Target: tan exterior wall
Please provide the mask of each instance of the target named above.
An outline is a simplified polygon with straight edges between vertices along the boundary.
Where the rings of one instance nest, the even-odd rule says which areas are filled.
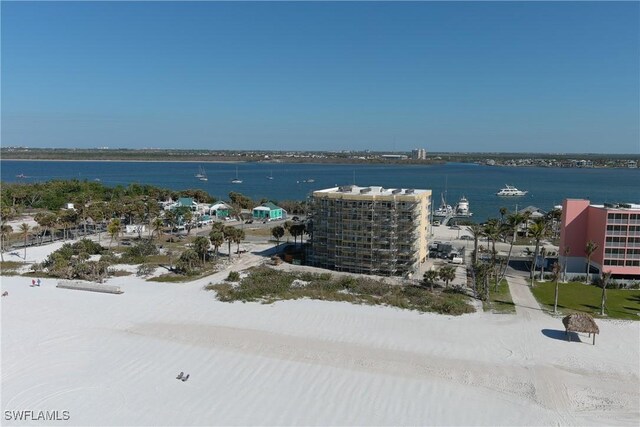
[[[388,275],[405,275],[414,271],[426,260],[428,253],[428,237],[430,233],[429,217],[431,198],[431,190],[417,190],[412,194],[383,194],[375,193],[356,194],[349,192],[327,191],[318,191],[313,193],[313,234],[311,240],[311,264],[326,268],[352,272]]]

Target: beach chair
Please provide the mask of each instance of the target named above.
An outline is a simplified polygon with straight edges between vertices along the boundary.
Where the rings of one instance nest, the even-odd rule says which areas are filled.
[[[176,379],[181,380],[183,378],[184,374],[184,372],[180,372],[178,376],[177,375]]]

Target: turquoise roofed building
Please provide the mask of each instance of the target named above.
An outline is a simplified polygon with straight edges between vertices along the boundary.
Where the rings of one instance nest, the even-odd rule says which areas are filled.
[[[254,208],[252,212],[253,219],[257,220],[268,221],[282,219],[286,213],[282,208],[278,206],[271,202],[268,202]]]
[[[192,199],[194,198],[183,197],[185,198],[179,198],[175,206],[177,208],[183,207],[187,207],[192,210],[196,210],[197,208],[197,203]]]
[[[210,215],[214,216],[218,219],[224,219],[230,216],[231,207],[221,201],[210,206],[209,209]]]

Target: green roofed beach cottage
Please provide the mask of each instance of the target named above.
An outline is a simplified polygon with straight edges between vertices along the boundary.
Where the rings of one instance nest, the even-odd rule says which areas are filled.
[[[282,219],[283,217],[283,209],[277,206],[271,202],[268,202],[254,208],[252,214],[254,220],[264,220],[268,221]]]
[[[210,206],[209,211],[210,211],[210,215],[214,215],[216,218],[220,219],[224,219],[230,216],[230,212],[231,208],[226,204],[222,202],[218,202]]]

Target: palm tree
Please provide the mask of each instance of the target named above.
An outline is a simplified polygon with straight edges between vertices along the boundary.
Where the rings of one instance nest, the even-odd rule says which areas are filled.
[[[110,245],[111,248],[113,240],[115,238],[117,243],[117,240],[120,233],[121,224],[120,219],[116,218],[115,218],[110,221],[110,222],[107,227],[107,233],[111,236]]]
[[[552,268],[552,273],[553,279],[555,283],[554,309],[554,314],[557,314],[557,309],[559,290],[559,286],[558,281],[560,277],[561,268],[559,264],[555,262]]]
[[[491,261],[493,276],[496,281],[495,285],[496,291],[498,286],[497,277],[497,252],[495,247],[496,241],[500,238],[502,230],[500,225],[497,219],[491,219],[487,221],[484,227],[484,234],[492,244],[492,250]]]
[[[0,259],[3,263],[4,262],[3,253],[4,253],[5,245],[7,242],[10,235],[13,231],[13,227],[7,224],[3,224],[1,225],[0,226]]]
[[[533,287],[534,281],[534,274],[540,243],[541,239],[542,240],[548,235],[547,223],[541,218],[536,220],[528,226],[529,235],[533,237],[536,243],[530,273],[531,286]]]
[[[183,218],[183,219],[185,223],[185,227],[187,231],[187,235],[189,235],[193,225],[192,222],[193,218],[193,214],[191,210],[189,210],[184,213]]]
[[[297,244],[297,237],[300,236],[301,238],[301,244],[302,242],[302,236],[305,230],[305,228],[304,224],[295,224],[291,226],[290,225],[289,232],[294,238],[294,244]]]
[[[197,254],[202,256],[202,260],[203,264],[205,263],[206,259],[206,255],[210,245],[210,243],[209,239],[203,236],[198,236],[193,242],[193,247]]]
[[[478,244],[479,240],[483,235],[483,227],[478,224],[473,224],[467,227],[469,232],[471,233],[474,240],[473,262],[474,266],[478,261]]]
[[[585,284],[589,284],[590,266],[590,262],[592,254],[598,249],[598,244],[593,241],[588,241],[585,248],[585,253],[587,256],[587,266]]]
[[[234,243],[234,236],[236,232],[236,228],[235,228],[231,226],[225,226],[223,229],[223,233],[225,241],[227,241],[228,245],[228,250],[229,258],[231,258],[231,245],[233,241]]]
[[[34,220],[38,223],[42,231],[40,238],[40,244],[42,244],[44,237],[48,231],[49,227],[52,227],[55,221],[55,216],[49,212],[40,211],[34,216]]]
[[[505,234],[512,234],[512,238],[510,244],[509,250],[505,266],[500,277],[496,282],[497,284],[501,282],[504,278],[506,274],[507,269],[509,265],[513,247],[517,237],[517,232],[519,227],[525,220],[525,216],[517,212],[508,215],[507,220],[503,227]]]
[[[438,272],[439,277],[445,282],[445,287],[448,288],[448,286],[449,282],[455,279],[455,274],[456,270],[455,267],[449,266],[442,266]]]
[[[237,253],[239,257],[240,255],[240,251],[239,246],[241,242],[245,239],[245,233],[243,229],[235,229],[233,240],[237,245]]]
[[[26,254],[27,240],[30,233],[30,227],[27,223],[24,223],[20,224],[19,229],[20,234],[24,239],[24,258],[26,261]]]
[[[504,218],[505,216],[508,212],[508,208],[504,207],[501,207],[499,210],[499,211],[501,218],[500,222],[503,223],[504,223]]]
[[[606,288],[612,276],[612,271],[607,271],[609,272],[604,272],[602,275],[602,288],[601,309],[601,316],[605,316],[606,294]]]
[[[225,240],[225,236],[221,230],[220,229],[216,229],[214,228],[209,234],[209,238],[216,251],[216,259],[218,258],[219,254],[219,247],[223,244]]]
[[[544,267],[546,252],[546,248],[544,247],[542,247],[541,251],[541,255],[542,261],[541,259],[540,276],[540,281],[543,282],[544,280]]]
[[[164,227],[164,222],[162,218],[158,217],[157,217],[153,220],[152,225],[152,227],[153,235],[154,233],[159,241],[163,233]]]
[[[170,237],[173,242],[173,230],[175,226],[177,221],[177,216],[176,214],[173,210],[169,210],[165,212],[165,220],[166,220],[170,230]]]
[[[567,259],[570,253],[570,247],[566,245],[563,251],[564,258],[563,269],[562,281],[565,283],[566,283],[566,275],[567,269],[568,259]]]
[[[283,228],[287,231],[289,231],[289,234],[287,237],[287,242],[289,242],[289,235],[290,235],[291,235],[290,228],[294,225],[293,221],[289,220],[286,220],[283,225]]]
[[[276,226],[271,229],[271,232],[274,238],[276,238],[277,242],[278,247],[279,246],[279,242],[282,237],[284,236],[285,232],[284,228],[281,226]]]
[[[438,279],[439,277],[439,272],[435,270],[427,270],[423,275],[423,282],[424,284],[429,286],[433,292],[434,284]]]
[[[106,219],[106,214],[108,205],[103,202],[99,203],[92,203],[89,207],[89,217],[91,217],[94,223],[94,233],[99,223],[101,228],[98,231],[98,242],[102,241],[101,240],[102,226]]]

